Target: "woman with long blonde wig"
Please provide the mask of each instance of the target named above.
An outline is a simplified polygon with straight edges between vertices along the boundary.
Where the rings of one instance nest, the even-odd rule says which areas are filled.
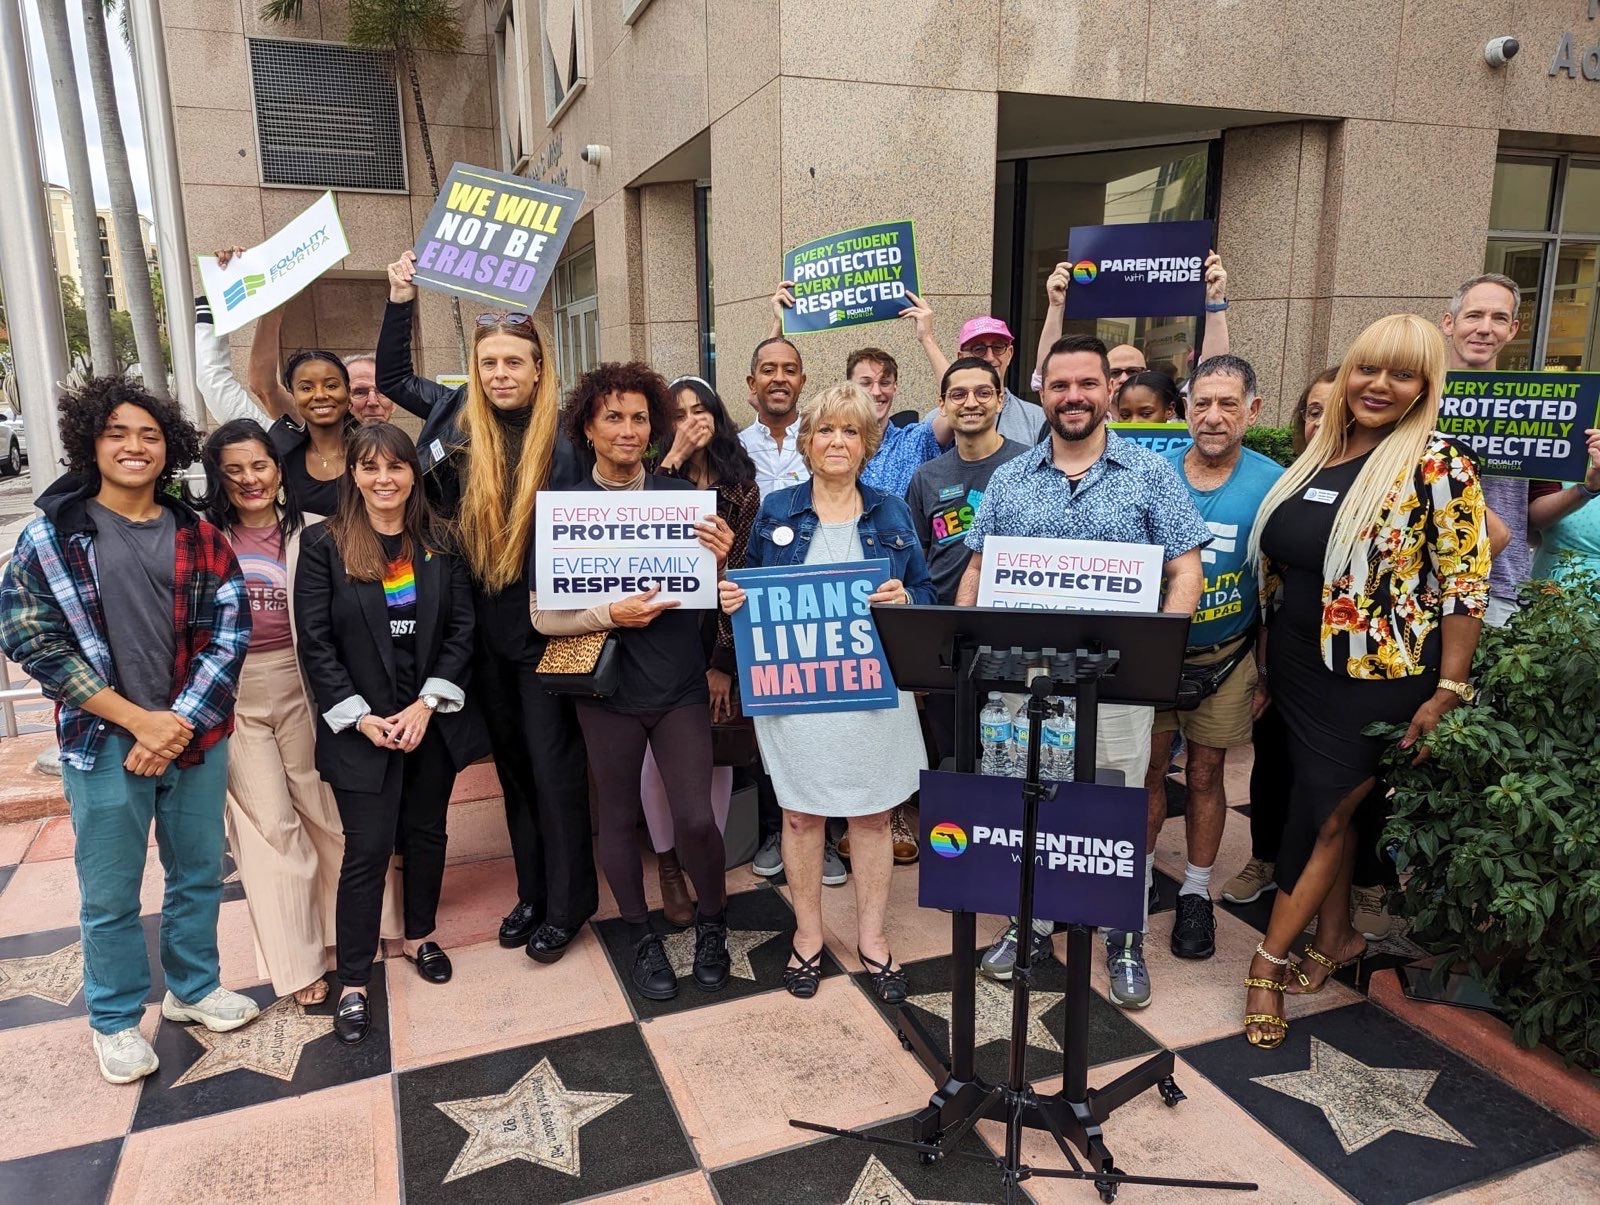
[[[1427,737],[1448,710],[1471,700],[1470,672],[1487,598],[1490,552],[1484,503],[1475,464],[1467,453],[1435,429],[1446,368],[1445,345],[1435,325],[1407,313],[1378,320],[1359,335],[1339,367],[1320,428],[1267,496],[1253,530],[1250,553],[1259,559],[1265,620],[1265,665],[1257,690],[1257,713],[1271,701],[1287,728],[1293,779],[1275,875],[1279,887],[1268,928],[1248,972],[1245,1029],[1252,1045],[1280,1045],[1287,1030],[1282,995],[1319,992],[1333,972],[1362,956],[1366,943],[1350,922],[1349,895],[1356,850],[1354,814],[1371,789],[1390,741],[1363,733],[1375,721],[1408,725],[1399,745],[1425,759]],[[1290,946],[1316,916],[1317,935],[1292,959]]]
[[[518,884],[518,900],[503,920],[498,938],[507,949],[522,946],[535,961],[555,962],[598,905],[598,885],[591,849],[585,750],[571,700],[546,693],[537,682],[536,667],[547,641],[530,624],[527,568],[532,550],[536,494],[542,489],[569,489],[588,476],[568,438],[559,431],[559,383],[551,339],[530,314],[489,312],[476,318],[467,385],[451,389],[413,374],[411,348],[414,257],[409,251],[389,267],[390,292],[377,352],[378,387],[401,407],[425,419],[417,445],[430,501],[439,513],[454,520],[461,557],[469,569],[476,606],[474,696],[484,716],[503,795]]]

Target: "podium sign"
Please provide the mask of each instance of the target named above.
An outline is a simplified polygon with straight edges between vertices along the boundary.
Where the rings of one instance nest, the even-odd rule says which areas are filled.
[[[1071,782],[1046,785],[1049,792],[1040,804],[1034,894],[1034,917],[1067,923],[1136,931],[1144,924],[1146,794],[1142,789]],[[919,906],[1006,915],[1017,908],[1021,868],[1023,806],[1022,779],[928,771],[921,775],[920,816]]]

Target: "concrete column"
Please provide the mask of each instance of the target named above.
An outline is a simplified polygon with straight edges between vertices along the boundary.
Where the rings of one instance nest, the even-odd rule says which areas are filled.
[[[649,362],[667,377],[699,373],[699,343],[694,183],[688,182],[644,186],[639,191],[639,217],[645,347]]]

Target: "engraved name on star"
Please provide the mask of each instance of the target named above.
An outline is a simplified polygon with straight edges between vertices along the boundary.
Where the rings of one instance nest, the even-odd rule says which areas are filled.
[[[727,944],[730,961],[730,975],[754,982],[757,978],[750,961],[750,953],[782,934],[775,931],[756,931],[728,929]],[[693,927],[666,936],[661,940],[675,976],[684,977],[692,976],[696,935]]]
[[[962,1203],[930,1200],[915,1197],[889,1170],[874,1154],[868,1159],[852,1189],[841,1205],[962,1205]]]
[[[0,960],[0,1002],[31,996],[62,1006],[70,1004],[82,987],[83,956],[81,942],[75,942],[50,954]]]
[[[978,1048],[992,1041],[1010,1040],[1013,1003],[1012,991],[980,977],[976,982],[975,1003],[975,1041]],[[1061,1047],[1041,1018],[1064,999],[1064,992],[1033,991],[1029,1001],[1028,1045],[1053,1052],[1061,1053]],[[949,991],[910,997],[907,1002],[944,1019],[948,1024],[951,1020],[952,995]]]
[[[278,1000],[263,1010],[253,1023],[228,1033],[214,1033],[197,1024],[185,1030],[205,1051],[173,1084],[173,1088],[211,1078],[235,1070],[247,1070],[284,1081],[292,1081],[305,1046],[333,1032],[333,1017],[309,1014],[291,995]]]

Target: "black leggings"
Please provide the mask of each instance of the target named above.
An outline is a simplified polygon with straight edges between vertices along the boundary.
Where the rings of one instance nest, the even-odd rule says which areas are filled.
[[[725,897],[725,848],[710,805],[712,759],[710,715],[707,703],[694,703],[663,712],[629,713],[613,711],[593,702],[581,701],[576,706],[597,790],[599,818],[598,859],[625,921],[642,924],[648,917],[637,829],[642,810],[640,783],[646,744],[651,749],[666,789],[678,858],[696,892],[700,916],[720,916]]]

